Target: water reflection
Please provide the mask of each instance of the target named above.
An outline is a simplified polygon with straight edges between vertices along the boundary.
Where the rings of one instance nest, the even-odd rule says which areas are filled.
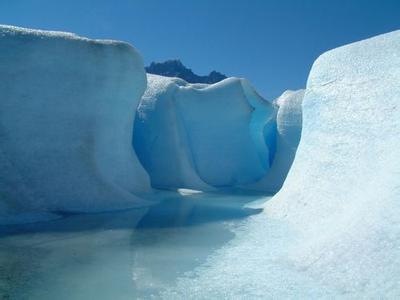
[[[137,209],[111,213],[71,215],[52,222],[2,228],[0,232],[0,299],[121,299],[146,298],[157,294],[165,288],[174,284],[177,277],[203,263],[207,257],[234,237],[231,231],[231,226],[239,226],[241,221],[250,215],[261,212],[261,208],[247,207],[250,202],[261,198],[266,199],[258,195],[220,192],[207,194],[181,191],[181,193],[159,191],[155,196],[161,202],[148,209]]]
[[[260,194],[253,194],[247,195],[237,192],[228,194],[227,192],[204,193],[182,189],[178,195],[174,194],[167,196],[158,204],[152,207],[148,211],[138,224],[136,228],[159,228],[172,227],[191,226],[211,222],[243,218],[261,212],[262,208],[254,208],[245,206],[249,203],[260,197]]]

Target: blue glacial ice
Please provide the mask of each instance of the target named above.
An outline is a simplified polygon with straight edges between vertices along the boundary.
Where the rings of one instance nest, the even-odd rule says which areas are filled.
[[[67,217],[51,222],[0,228],[0,294],[37,299],[69,298],[67,292],[78,298],[115,298],[150,297],[170,299],[311,298],[398,298],[400,294],[400,213],[398,176],[400,172],[400,30],[335,49],[321,55],[313,64],[305,91],[287,92],[274,102],[264,101],[244,79],[230,78],[213,85],[189,84],[182,80],[149,75],[147,84],[141,58],[135,49],[122,42],[89,40],[70,34],[39,31],[0,26],[0,222],[35,221],[61,211]],[[266,194],[253,196],[249,190],[279,191],[269,202],[248,210],[249,198],[263,202]],[[117,213],[82,215],[72,213],[121,209],[129,207],[137,209]],[[222,189],[240,188],[248,190],[237,199],[232,194],[220,195]],[[164,200],[149,208],[142,207],[155,199]],[[179,192],[154,190],[150,188],[175,189]],[[181,188],[199,189],[210,193],[190,191]]]
[[[279,159],[276,149],[279,140],[277,128],[278,105],[261,98],[246,79],[230,78],[213,85],[189,84],[180,79],[149,75],[147,81],[141,57],[134,48],[123,42],[103,40],[92,40],[67,33],[41,31],[1,25],[1,52],[0,89],[1,94],[0,189],[2,196],[0,203],[0,223],[30,222],[57,217],[54,213],[65,212],[95,212],[128,208],[151,204],[146,201],[154,191],[150,187],[167,189],[188,188],[206,191],[220,188],[245,187],[265,177]],[[272,191],[265,180],[257,184],[257,189]]]
[[[146,78],[141,57],[134,48],[124,42],[92,40],[67,33],[31,30],[7,26],[0,26],[0,138],[0,222],[12,222],[31,221],[51,216],[45,212],[56,211],[94,211],[124,208],[140,205],[146,201],[137,196],[150,190],[148,175],[139,163],[131,145],[135,109],[146,87]]]
[[[252,190],[266,191],[267,192],[275,193],[280,190],[285,180],[294,159],[301,136],[302,124],[302,102],[305,90],[299,90],[297,91],[285,91],[275,102],[278,108],[276,119],[276,131],[275,136],[269,133],[269,136],[275,138],[276,146],[269,170],[260,180],[242,187]]]
[[[245,79],[229,78],[213,85],[199,84],[190,84],[180,79],[148,74],[148,87],[138,107],[134,135],[134,146],[140,160],[150,176],[153,188],[187,188],[204,190],[214,187],[230,187],[242,185],[256,181],[265,175],[275,154],[276,116],[276,108],[272,103],[260,97]]]

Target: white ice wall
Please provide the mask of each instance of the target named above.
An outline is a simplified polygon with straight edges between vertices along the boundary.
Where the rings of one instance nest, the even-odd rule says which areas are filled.
[[[149,183],[147,175],[139,163],[131,146],[133,125],[136,106],[146,87],[146,79],[142,59],[136,50],[126,43],[111,41],[91,40],[67,33],[36,31],[0,25],[0,217],[4,222],[10,214],[33,211],[60,210],[93,211],[134,206],[142,201],[135,195],[149,190]]]
[[[400,269],[400,112],[400,30],[335,49],[320,56],[312,67],[303,104],[303,131],[299,147],[292,167],[281,191],[267,206],[266,210],[270,218],[278,218],[290,224],[299,232],[301,244],[293,244],[292,260],[296,266],[305,270],[317,280],[346,292],[356,295],[399,295]]]

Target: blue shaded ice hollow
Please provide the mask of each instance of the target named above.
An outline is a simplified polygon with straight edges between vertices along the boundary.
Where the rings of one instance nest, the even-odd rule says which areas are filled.
[[[288,95],[273,104],[259,96],[246,79],[229,78],[213,85],[197,84],[190,84],[180,79],[148,74],[148,87],[138,106],[134,132],[134,146],[140,160],[150,176],[153,188],[188,188],[201,190],[222,187],[245,187],[262,179],[272,170],[279,168],[275,162],[277,142],[280,151],[291,148],[295,151],[300,135],[301,126],[301,99],[303,94],[296,98],[300,100],[294,103]],[[273,192],[277,191],[285,179],[281,177],[276,186],[258,184],[259,189]],[[278,143],[282,135],[294,141],[288,147],[283,143]],[[293,122],[298,130],[287,134],[283,131],[291,127],[288,122]],[[282,173],[287,173],[290,165],[281,164]],[[300,114],[300,118],[291,121],[292,114],[296,116]],[[282,132],[277,131],[277,111],[278,113],[278,127]]]

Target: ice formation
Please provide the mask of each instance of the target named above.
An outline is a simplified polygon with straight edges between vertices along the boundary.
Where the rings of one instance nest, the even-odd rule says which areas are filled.
[[[0,25],[0,196],[0,220],[6,223],[16,213],[25,213],[29,220],[29,212],[62,210],[93,211],[138,205],[142,200],[136,196],[150,189],[148,176],[138,161],[131,145],[135,108],[146,87],[146,79],[142,59],[135,49],[124,42],[91,40],[67,33],[39,31]]]
[[[235,228],[236,238],[209,258],[208,263],[179,279],[176,286],[164,293],[170,298],[238,298],[244,295],[250,298],[313,298],[341,296],[351,298],[395,298],[399,296],[400,266],[400,188],[398,177],[400,173],[400,30],[332,50],[320,56],[313,65],[305,91],[287,92],[276,101],[279,109],[259,96],[245,79],[230,78],[213,85],[189,84],[182,80],[149,75],[147,91],[140,101],[147,84],[141,57],[131,46],[121,42],[90,40],[70,34],[28,30],[0,25],[0,222],[21,221],[13,218],[17,215],[28,221],[34,221],[54,211],[95,211],[131,207],[145,202],[139,197],[150,190],[150,181],[157,188],[189,188],[201,190],[237,186],[268,191],[278,190],[290,170],[281,190],[264,208],[264,213],[250,218],[243,227]],[[143,167],[139,162],[133,149],[132,140]],[[134,113],[140,99],[136,120]]]
[[[283,188],[267,208],[267,216],[281,219],[297,229],[302,238],[300,243],[293,246],[292,260],[298,268],[303,268],[318,281],[356,295],[370,295],[373,299],[383,292],[387,297],[399,295],[400,267],[400,205],[399,201],[400,147],[399,135],[400,129],[400,30],[338,48],[321,55],[313,65],[307,84],[307,89],[303,104],[303,132],[295,160]]]
[[[303,104],[303,131],[295,159],[282,189],[265,207],[264,213],[255,217],[245,226],[237,231],[237,238],[210,258],[206,265],[180,279],[177,286],[166,293],[166,297],[185,298],[239,298],[245,295],[250,298],[348,298],[353,299],[398,298],[400,294],[400,202],[400,187],[399,183],[400,165],[400,30],[328,51],[316,60],[309,76]]]
[[[264,177],[260,180],[244,187],[247,189],[263,191],[274,193],[279,191],[285,180],[295,156],[300,139],[302,127],[302,102],[304,95],[304,90],[300,90],[296,91],[286,91],[275,101],[278,106],[278,111],[276,119],[277,128],[276,137],[276,150],[272,160],[272,165]]]
[[[245,79],[230,78],[213,85],[189,84],[180,79],[149,75],[147,85],[142,61],[135,49],[124,42],[92,40],[67,33],[40,31],[1,25],[0,62],[2,66],[0,73],[1,110],[0,127],[0,162],[1,222],[35,221],[54,211],[97,211],[130,207],[144,203],[140,196],[150,191],[150,177],[153,187],[168,189],[185,188],[208,190],[220,187],[244,186],[264,178],[276,157],[276,106],[260,97]],[[135,110],[146,87],[146,92],[140,101],[135,122]],[[132,145],[132,140],[143,166],[139,163]]]
[[[213,85],[197,84],[189,84],[180,79],[163,77],[155,75],[148,75],[148,88],[139,105],[135,123],[134,146],[139,158],[150,176],[153,188],[188,188],[204,190],[214,187],[243,185],[257,180],[265,175],[275,154],[276,110],[272,104],[259,96],[245,79],[229,78]]]

